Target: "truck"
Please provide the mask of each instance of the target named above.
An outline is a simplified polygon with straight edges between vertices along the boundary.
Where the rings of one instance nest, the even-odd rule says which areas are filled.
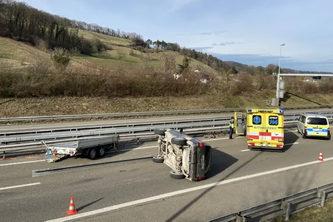
[[[243,128],[244,124],[236,124],[236,134],[242,135],[246,135],[247,139],[247,145],[250,150],[255,149],[277,149],[282,151],[284,147],[284,109],[258,109],[248,108],[246,115],[246,129]],[[238,115],[235,112],[235,122],[239,123]],[[240,125],[243,127],[241,129],[237,129]]]
[[[47,147],[47,151],[46,155],[49,157],[50,153],[54,158],[49,159],[48,157],[49,162],[54,162],[60,159],[67,157],[77,156],[82,155],[91,159],[95,159],[99,157],[103,157],[107,151],[112,150],[117,150],[118,146],[119,136],[117,135],[110,136],[101,136],[90,138],[81,139],[73,142],[69,142],[62,144],[51,145],[43,144]]]
[[[203,142],[182,132],[178,132],[172,129],[155,129],[155,134],[159,134],[158,143],[158,150],[157,154],[153,158],[153,162],[158,163],[163,163],[171,168],[170,177],[176,179],[183,179],[185,178],[191,181],[199,181],[205,179],[208,175],[211,170],[212,160],[212,150],[210,145]]]

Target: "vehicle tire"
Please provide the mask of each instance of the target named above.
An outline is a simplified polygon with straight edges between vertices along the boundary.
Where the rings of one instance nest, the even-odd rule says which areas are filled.
[[[185,177],[185,175],[176,173],[174,171],[170,171],[170,177],[174,179],[184,179]]]
[[[164,162],[164,158],[160,158],[156,156],[153,156],[153,162],[158,163],[163,163]]]
[[[158,135],[163,136],[165,135],[165,131],[167,130],[163,129],[154,129],[154,133]]]
[[[84,149],[82,152],[83,157],[88,157],[89,151],[89,149]]]
[[[331,140],[331,134],[329,132],[328,136],[328,140]]]
[[[302,134],[302,138],[305,139],[306,139],[306,136],[304,132]]]
[[[97,152],[95,148],[91,148],[89,151],[88,158],[91,159],[96,159],[97,156]]]
[[[98,149],[98,155],[99,157],[103,157],[104,156],[106,151],[104,147],[102,147]]]
[[[187,140],[184,138],[180,137],[178,138],[173,138],[171,139],[171,143],[176,145],[183,146],[187,144]]]

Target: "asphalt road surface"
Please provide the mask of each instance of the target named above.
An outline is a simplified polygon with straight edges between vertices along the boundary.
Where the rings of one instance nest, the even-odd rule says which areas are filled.
[[[171,179],[169,175],[170,169],[164,164],[153,163],[151,159],[117,163],[94,168],[48,175],[37,177],[32,177],[32,170],[38,170],[48,168],[109,161],[154,155],[157,151],[156,142],[150,142],[138,145],[128,143],[119,153],[109,153],[105,158],[94,161],[82,158],[71,158],[55,163],[48,163],[44,161],[45,156],[17,157],[0,161],[0,210],[1,220],[6,222],[29,221],[151,221],[205,221],[249,207],[332,182],[333,152],[331,141],[316,139],[303,139],[295,132],[291,131],[286,133],[286,142],[288,148],[285,152],[259,151],[251,151],[247,149],[245,138],[240,137],[230,140],[226,138],[202,139],[213,147],[213,162],[211,176],[205,180],[198,182]],[[72,195],[78,213],[71,216],[66,215]],[[318,162],[319,151],[323,152],[324,162]]]

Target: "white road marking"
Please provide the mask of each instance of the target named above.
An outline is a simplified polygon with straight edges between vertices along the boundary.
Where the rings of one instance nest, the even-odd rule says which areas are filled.
[[[72,220],[90,216],[107,212],[113,211],[119,209],[136,205],[145,203],[175,196],[196,191],[213,187],[231,183],[244,180],[262,176],[281,172],[306,166],[322,163],[321,161],[313,161],[307,163],[299,164],[278,169],[268,171],[249,175],[217,182],[185,189],[158,195],[150,197],[137,200],[124,203],[103,208],[87,212],[69,216],[55,219],[46,221],[47,222],[59,222]],[[333,160],[333,156],[324,160],[325,161],[329,161]]]
[[[30,161],[20,162],[8,163],[4,164],[0,164],[0,167],[5,166],[17,165],[24,164],[32,163],[41,162],[45,162],[45,160],[33,160],[35,161]]]
[[[18,188],[32,186],[36,185],[40,185],[42,183],[38,182],[37,183],[33,183],[20,185],[13,186],[0,188],[0,191],[5,190]]]
[[[296,143],[292,143],[284,144],[284,146],[293,145],[299,144],[299,142],[294,142]],[[243,149],[245,150],[241,150],[241,152],[247,152],[251,150],[248,149]]]

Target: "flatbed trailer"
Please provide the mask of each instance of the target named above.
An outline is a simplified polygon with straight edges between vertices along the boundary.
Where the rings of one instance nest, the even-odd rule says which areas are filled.
[[[112,150],[117,150],[118,146],[119,136],[117,135],[111,135],[113,136],[108,136],[88,138],[71,142],[61,144],[51,145],[43,144],[47,146],[47,153],[49,162],[53,162],[60,159],[67,157],[77,156],[82,155],[91,159],[95,159],[99,157],[103,157],[107,151]],[[51,154],[54,158],[53,157],[51,161],[49,157]]]

